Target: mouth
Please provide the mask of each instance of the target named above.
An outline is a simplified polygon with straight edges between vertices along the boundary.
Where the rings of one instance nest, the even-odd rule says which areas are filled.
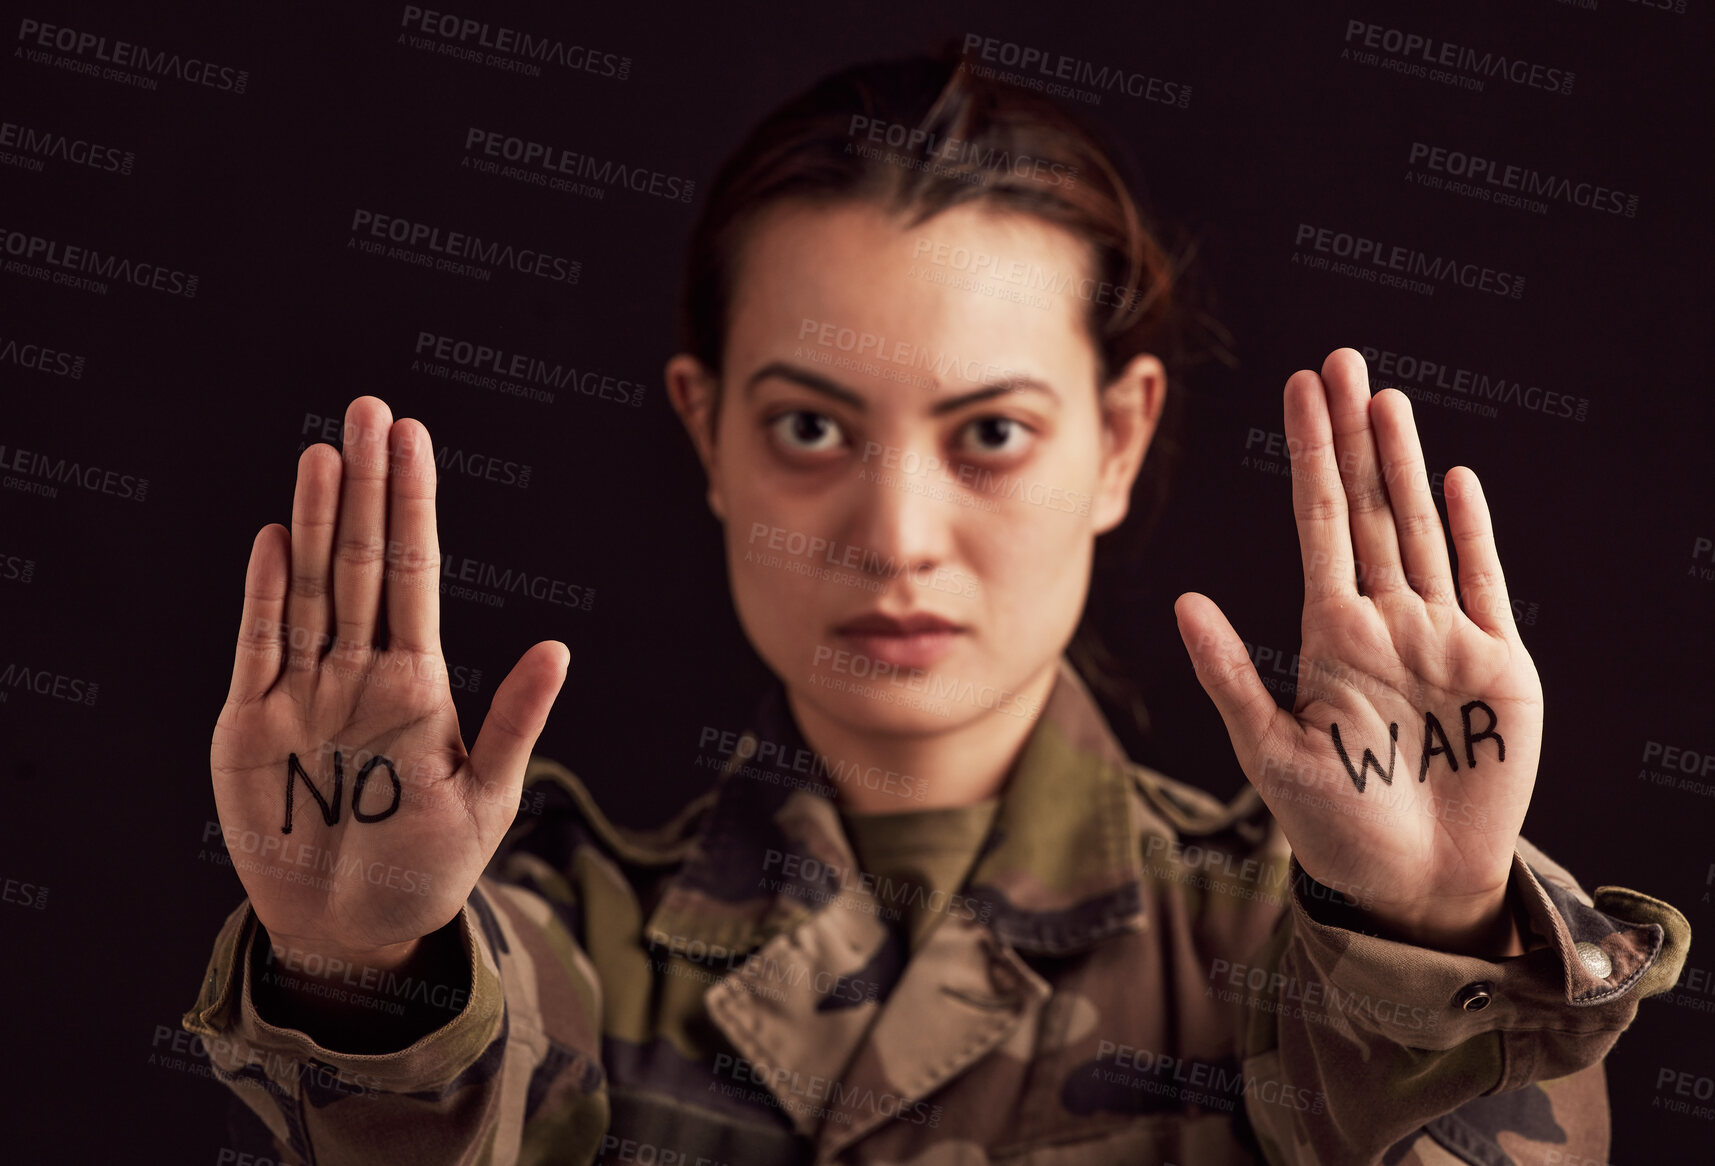
[[[835,627],[835,634],[856,652],[899,667],[926,669],[949,653],[967,629],[943,617],[928,612],[896,617],[872,611]]]

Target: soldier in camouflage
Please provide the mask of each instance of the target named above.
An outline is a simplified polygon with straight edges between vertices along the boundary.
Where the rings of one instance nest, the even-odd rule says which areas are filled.
[[[1094,141],[1044,99],[995,86],[948,62],[852,70],[770,117],[720,173],[692,244],[684,351],[668,365],[669,390],[711,481],[741,623],[776,678],[743,734],[706,740],[721,767],[713,788],[649,831],[615,826],[570,769],[533,752],[570,660],[563,644],[536,644],[501,685],[467,753],[440,657],[433,468],[427,431],[370,396],[351,403],[341,452],[314,445],[301,457],[292,528],[264,527],[252,549],[233,683],[210,753],[221,824],[280,838],[240,872],[249,897],[226,921],[186,1024],[237,1098],[257,1154],[296,1163],[636,1163],[661,1166],[1569,1162],[1606,1158],[1608,1115],[1602,1059],[1646,997],[1673,987],[1690,945],[1686,919],[1667,903],[1615,886],[1590,893],[1520,834],[1540,755],[1542,688],[1513,622],[1482,491],[1468,468],[1446,475],[1455,580],[1404,395],[1372,393],[1353,349],[1288,379],[1283,402],[1307,597],[1294,708],[1277,707],[1230,624],[1206,596],[1179,597],[1179,631],[1252,786],[1229,804],[1129,760],[1065,650],[1084,600],[1094,537],[1120,525],[1163,404],[1166,377],[1144,345],[1161,337],[1171,270]],[[1027,270],[1084,271],[1044,307],[922,274],[943,245],[950,254],[1009,254]],[[950,402],[887,366],[920,351],[986,352],[975,373],[932,361],[934,387],[983,386]],[[930,491],[914,488],[894,446],[962,461]],[[871,339],[868,363],[818,360],[823,330]]]
[[[1674,984],[1688,944],[1688,924],[1675,908],[1632,891],[1604,887],[1594,903],[1561,867],[1521,839],[1509,884],[1528,926],[1528,953],[1507,961],[1440,955],[1324,922],[1351,897],[1303,877],[1268,812],[1251,792],[1228,805],[1125,759],[1075,670],[1066,664],[1018,762],[964,890],[937,901],[938,923],[907,959],[887,916],[895,885],[859,876],[830,780],[808,780],[783,760],[803,747],[775,691],[709,794],[660,830],[640,834],[608,823],[572,772],[540,756],[530,762],[530,789],[548,791],[542,815],[522,816],[452,928],[471,965],[466,1008],[409,1049],[376,1057],[340,1054],[263,1020],[246,985],[276,963],[248,905],[221,932],[201,999],[185,1018],[273,1139],[257,1152],[326,1166],[387,1161],[549,1163],[1190,1163],[1449,1162],[1606,1160],[1606,1094],[1601,1059],[1646,997]],[[311,1062],[329,1067],[326,1083],[292,1076]],[[771,742],[773,762],[745,764]]]

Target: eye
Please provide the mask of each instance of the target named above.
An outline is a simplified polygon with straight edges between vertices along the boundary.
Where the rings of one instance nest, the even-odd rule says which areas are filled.
[[[973,452],[989,454],[1007,454],[1021,452],[1028,443],[1031,431],[1028,426],[1013,418],[999,415],[976,418],[964,428],[963,433],[970,436],[965,446]]]
[[[839,447],[843,435],[837,423],[828,416],[808,410],[799,409],[782,413],[771,421],[769,427],[782,446],[791,451],[807,453],[822,452]]]

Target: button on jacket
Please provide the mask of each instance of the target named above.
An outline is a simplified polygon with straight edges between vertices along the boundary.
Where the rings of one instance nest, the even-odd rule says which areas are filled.
[[[909,953],[888,915],[893,887],[856,868],[827,769],[800,764],[809,754],[776,684],[714,786],[664,827],[640,832],[608,823],[576,776],[549,759],[532,757],[523,812],[455,923],[470,958],[469,1000],[445,1026],[394,1054],[345,1055],[259,1017],[249,987],[267,940],[247,902],[231,915],[217,939],[200,998],[184,1020],[253,1117],[260,1154],[313,1163],[619,1163],[752,1166],[814,1162],[946,1166],[983,1163],[1484,1163],[1607,1160],[1608,1114],[1602,1059],[1645,997],[1672,988],[1685,958],[1690,928],[1673,906],[1620,887],[1586,894],[1563,868],[1521,838],[1508,892],[1529,926],[1527,954],[1498,961],[1446,954],[1365,934],[1342,896],[1306,877],[1253,790],[1226,804],[1127,759],[1076,671],[1063,658],[1052,693],[1003,788],[994,822],[962,890],[931,906],[945,915]]]

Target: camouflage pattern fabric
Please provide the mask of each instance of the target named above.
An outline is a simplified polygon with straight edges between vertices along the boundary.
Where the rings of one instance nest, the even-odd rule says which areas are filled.
[[[1607,1160],[1608,1114],[1602,1059],[1646,996],[1671,989],[1685,960],[1690,928],[1674,907],[1621,887],[1586,894],[1563,868],[1521,839],[1510,888],[1533,930],[1525,956],[1493,961],[1427,951],[1341,926],[1346,899],[1302,875],[1274,821],[1251,790],[1227,804],[1127,760],[1078,674],[1063,659],[1055,686],[1003,792],[994,823],[962,892],[934,905],[946,915],[908,959],[885,913],[891,888],[856,868],[827,776],[797,764],[804,746],[776,685],[715,785],[667,825],[643,833],[609,824],[572,772],[537,756],[527,778],[543,812],[521,816],[455,923],[470,955],[469,999],[445,1026],[393,1054],[346,1055],[260,1017],[249,988],[267,940],[246,902],[218,935],[199,999],[183,1020],[266,1134],[259,1152],[300,1163],[640,1163],[646,1166],[757,1166],[819,1162],[935,1166],[975,1164],[1482,1163]],[[1489,1006],[1465,1008],[1475,985]]]

